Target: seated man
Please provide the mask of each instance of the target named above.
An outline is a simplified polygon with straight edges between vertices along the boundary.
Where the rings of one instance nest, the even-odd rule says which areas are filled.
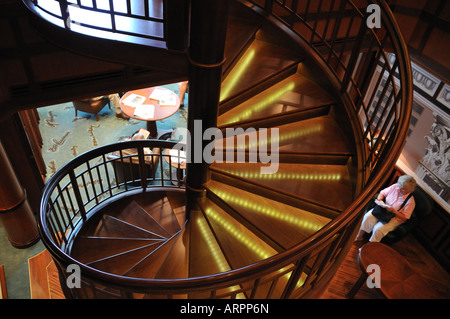
[[[119,94],[115,93],[117,94],[111,94],[107,96],[100,96],[89,99],[92,101],[100,100],[104,97],[110,98],[109,99],[114,107],[116,112],[116,116],[117,118],[121,118],[127,120],[129,120],[130,117],[123,113],[121,109],[120,108],[120,99]]]
[[[122,153],[124,157],[128,155],[134,155],[138,153],[138,151],[135,147],[131,149],[124,149],[123,148]],[[131,140],[141,140],[145,139],[145,137],[143,133],[138,132],[132,136]],[[152,150],[151,150],[147,147],[146,147],[142,150],[144,150],[144,154],[149,154],[147,155],[153,154]],[[152,156],[145,156],[145,162],[148,164],[152,163],[151,162]],[[135,156],[131,158],[132,163],[136,163],[136,165],[139,161],[138,157]],[[156,150],[155,151],[157,154]]]
[[[136,148],[128,148],[121,151],[123,159],[120,158],[121,152],[117,151],[108,156],[108,160],[109,160],[114,169],[114,173],[117,179],[117,182],[119,186],[125,183],[132,185],[140,183],[141,174],[144,173],[148,181],[154,180],[155,172],[158,166],[159,157],[160,149],[155,147],[151,150],[147,147],[143,148],[144,152],[145,168],[146,166],[145,172],[142,172],[139,164],[138,149]],[[136,140],[145,139],[144,134],[138,132],[132,136],[131,140]],[[130,155],[134,156],[128,157]]]

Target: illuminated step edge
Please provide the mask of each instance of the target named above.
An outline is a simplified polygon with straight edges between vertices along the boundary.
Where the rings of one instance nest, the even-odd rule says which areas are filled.
[[[281,221],[285,221],[302,229],[310,230],[311,232],[315,232],[321,229],[326,222],[329,220],[324,218],[323,223],[318,223],[314,221],[303,216],[297,216],[290,214],[286,214],[285,212],[263,205],[248,198],[239,197],[232,193],[221,190],[216,189],[215,190],[213,186],[212,191],[215,193],[225,202],[239,206],[245,209],[250,209],[253,213],[266,215],[272,217]],[[313,218],[317,218],[315,214]],[[309,214],[311,213],[305,212]]]
[[[290,92],[294,90],[295,86],[295,82],[289,82],[284,86],[275,91],[266,97],[265,99],[247,107],[244,111],[239,114],[232,117],[224,121],[221,125],[224,125],[244,120],[249,119],[254,115],[252,114],[259,112],[268,107],[279,101],[285,94]]]
[[[230,222],[225,218],[222,217],[221,213],[220,213],[210,206],[207,206],[204,211],[207,217],[219,224],[226,230],[228,234],[243,244],[250,250],[254,252],[261,260],[266,259],[276,254],[275,250],[263,246],[260,241],[256,241],[243,234],[240,229],[237,228]]]

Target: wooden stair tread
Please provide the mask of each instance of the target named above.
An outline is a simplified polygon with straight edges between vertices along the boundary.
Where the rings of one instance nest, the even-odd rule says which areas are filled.
[[[189,268],[189,277],[196,277],[205,276],[232,270],[228,264],[226,259],[221,250],[219,245],[201,211],[196,210],[191,212],[190,223],[191,230]]]
[[[181,227],[185,224],[186,220],[186,194],[183,192],[167,192],[166,194],[172,209],[173,213],[174,214],[179,225]]]
[[[299,73],[296,73],[277,83],[271,87],[228,111],[218,117],[218,126],[220,127],[230,123],[234,123],[242,121],[254,120],[258,118],[262,118],[282,113],[303,109],[309,107],[325,105],[335,102],[333,98],[322,88]]]
[[[162,245],[161,245],[150,254],[146,256],[140,260],[132,267],[125,273],[122,275],[130,277],[142,278],[153,279],[158,272],[173,244],[177,240],[177,234],[173,236]]]
[[[284,48],[269,43],[264,41],[255,40],[249,47],[233,69],[222,82],[221,97],[222,102],[238,94],[246,91],[251,87],[266,80],[271,78],[272,76],[289,67],[297,64],[302,58],[296,53]]]
[[[232,208],[243,218],[284,249],[287,249],[300,242],[316,232],[331,220],[330,219],[272,200],[254,194],[216,181],[211,180],[207,184],[207,189],[211,191]]]
[[[224,55],[226,59],[223,68],[223,73],[228,73],[227,71],[233,66],[235,62],[245,50],[254,38],[259,26],[252,22],[246,20],[231,16],[229,16],[227,27],[227,33],[225,46]]]
[[[171,234],[166,230],[141,206],[134,200],[130,200],[128,204],[122,209],[115,214],[109,213],[107,214],[143,229],[159,235],[165,238],[171,237]]]
[[[150,255],[157,249],[164,244],[164,240],[159,242],[156,242],[143,246],[116,254],[93,262],[87,263],[88,266],[98,269],[105,272],[121,275],[125,273],[130,269],[138,262],[144,258]]]
[[[278,128],[278,133],[279,153],[302,154],[313,154],[317,156],[328,155],[340,155],[349,156],[353,155],[353,148],[341,129],[331,117],[327,115],[321,115],[317,116],[316,112],[312,112],[312,118],[307,118],[300,121],[295,121],[295,118],[288,120],[293,122],[281,125],[272,125],[270,120],[265,122],[265,127],[268,131],[267,137],[269,144],[266,148],[270,150],[270,140],[271,128]],[[259,129],[255,126],[251,127],[252,123],[250,122],[250,128],[243,129],[242,134],[230,137],[226,137],[226,130],[224,139],[218,139],[215,143],[216,150],[229,150],[231,145],[236,150],[243,151],[256,150],[256,144],[259,140]],[[245,144],[239,142],[245,138]],[[241,133],[234,129],[236,133]],[[322,109],[319,113],[323,113]]]
[[[308,164],[280,163],[277,172],[273,174],[260,174],[260,167],[266,164],[254,163],[215,163],[210,166],[215,170],[227,173],[235,176],[239,178],[275,191],[280,192],[288,193],[331,208],[340,211],[345,210],[351,202],[353,198],[352,186],[348,172],[347,167],[343,165],[322,165]]]
[[[162,239],[163,237],[150,231],[144,229],[109,215],[103,215],[101,221],[93,234],[86,234],[87,236],[104,237],[127,238],[139,238],[158,239]]]
[[[260,261],[276,254],[276,251],[244,226],[237,221],[217,205],[209,199],[205,198],[200,203],[201,208],[213,231],[228,262],[232,269],[240,268]]]
[[[339,126],[337,124],[330,116],[323,116],[301,121],[296,123],[292,123],[279,126],[280,146],[280,152],[294,152],[333,154],[343,154],[341,153],[353,154],[353,148]]]
[[[189,227],[187,226],[182,228],[166,257],[159,270],[155,276],[156,279],[167,279],[186,278],[188,277],[189,261],[189,256],[190,234]]]
[[[75,241],[72,249],[70,255],[83,263],[88,263],[121,253],[133,250],[134,249],[161,242],[161,239],[152,239],[130,238],[99,237],[90,236],[79,236]]]
[[[151,192],[153,197],[149,200],[146,195],[147,193],[142,193],[142,194],[133,196],[133,199],[150,215],[169,233],[172,235],[178,232],[181,228],[173,211],[171,205],[170,200],[167,194],[169,192]],[[170,198],[175,198],[172,195]]]

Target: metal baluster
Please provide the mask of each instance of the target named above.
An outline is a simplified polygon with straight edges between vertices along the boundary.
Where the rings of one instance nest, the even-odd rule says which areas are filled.
[[[67,186],[64,190],[65,191],[70,204],[71,213],[70,217],[71,215],[71,220],[73,219],[76,209],[75,209],[71,194],[70,195],[69,190]]]
[[[311,1],[312,0],[308,0],[306,6],[303,18],[305,24],[307,24],[306,19],[307,21],[307,16],[309,12],[308,12],[310,7]]]
[[[69,214],[68,209],[66,202],[66,201],[63,195],[63,191],[61,189],[59,184],[58,183],[57,187],[59,194],[59,198],[61,199],[64,209],[67,219],[68,219],[68,223],[71,227],[73,229],[74,227],[72,223],[71,218]]]
[[[49,208],[50,210],[48,212],[49,214],[54,213],[51,215],[46,216],[47,218],[47,224],[52,233],[54,241],[58,244],[59,247],[61,247],[63,240],[61,233],[57,229],[57,225],[55,225],[54,221],[54,217],[53,217],[55,213],[53,210],[52,206],[49,202]]]
[[[323,42],[327,44],[328,46],[327,40],[327,36],[328,28],[330,23],[332,10],[333,10],[335,0],[333,0],[331,1],[330,10],[329,8],[327,17],[326,21],[326,24],[323,33]]]
[[[174,169],[172,165],[172,155],[168,154],[170,155],[167,157],[169,160],[169,174],[170,182],[173,183],[172,174],[173,176],[172,172],[172,169]]]
[[[106,177],[107,184],[108,186],[108,190],[111,198],[113,196],[111,184],[111,182],[107,166],[107,160],[104,153],[103,155],[102,153],[103,165]]]
[[[59,231],[57,232],[60,236],[63,242],[67,243],[67,239],[65,235],[65,228],[61,223],[59,214],[60,215],[55,208],[55,207],[52,202],[51,206],[51,210],[53,213],[53,220],[56,222],[55,229]],[[60,242],[60,245],[62,245],[62,242]]]
[[[61,17],[64,22],[64,25],[66,29],[70,29],[70,23],[69,25],[70,18],[68,9],[68,5],[67,0],[59,0],[59,2],[61,13]]]
[[[265,4],[265,8],[264,8],[267,14],[271,14],[273,10],[273,6],[274,0],[266,0]]]
[[[115,13],[114,15],[114,2],[113,0],[109,0],[109,4],[111,20],[111,30],[114,32],[116,32]]]
[[[311,38],[309,42],[311,45],[313,42],[314,38],[316,35],[317,23],[318,25],[319,16],[322,4],[322,0],[319,0],[319,3],[316,15],[317,15],[317,18],[315,19],[314,24],[311,35]],[[320,35],[317,35],[317,38],[318,36],[319,40],[324,40],[322,39],[321,39]]]
[[[249,300],[250,299],[254,299],[256,294],[256,292],[259,286],[261,278],[257,278],[254,282],[253,286],[250,296]]]
[[[362,41],[367,30],[365,24],[361,23],[359,31],[348,63],[347,66],[341,85],[341,92],[349,91],[348,90],[349,85],[350,81],[352,75],[361,50]]]
[[[94,198],[97,205],[98,203],[98,198],[97,193],[95,187],[95,183],[92,174],[92,170],[90,166],[89,161],[88,162],[87,160],[86,165],[88,169],[88,173],[90,180],[93,192]]]
[[[331,39],[330,44],[330,49],[326,62],[329,66],[331,56],[334,55],[337,59],[337,55],[334,53],[333,48],[335,44],[337,36],[338,36],[338,32],[340,28],[343,16],[345,12],[345,1],[342,1],[339,10],[339,14],[336,18],[335,21],[335,25]]]
[[[145,192],[147,187],[147,175],[145,159],[144,154],[144,150],[142,145],[140,145],[137,150],[138,150],[138,156],[139,170],[141,182],[141,187],[143,188],[143,192]]]
[[[161,178],[161,186],[164,187],[164,171],[163,167],[162,148],[160,154],[159,153],[160,158],[159,162],[160,162]],[[171,174],[170,167],[169,168],[169,174]]]
[[[100,196],[101,196],[105,193],[102,181],[101,174],[100,175],[99,165],[96,165],[96,170],[99,183],[100,189]]]
[[[290,297],[296,286],[298,281],[302,274],[307,261],[309,259],[310,255],[308,254],[296,262],[294,271],[293,272],[290,277],[282,294],[281,299],[286,299]]]
[[[123,173],[124,178],[123,182],[125,187],[125,191],[129,190],[128,189],[128,185],[127,181],[125,177],[126,177],[125,168],[124,160],[122,150],[119,151],[120,155],[120,160],[121,166],[120,164],[122,171],[122,175]]]
[[[86,213],[84,205],[82,199],[78,184],[73,170],[72,169],[69,173],[69,175],[71,182],[73,193],[74,191],[76,201],[83,221],[86,221]]]

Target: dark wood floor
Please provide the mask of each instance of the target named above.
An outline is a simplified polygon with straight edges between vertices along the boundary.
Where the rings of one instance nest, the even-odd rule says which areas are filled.
[[[450,299],[450,275],[425,249],[412,235],[409,235],[391,246],[395,249],[407,259],[414,269],[430,282],[432,286],[441,297],[445,299]],[[344,261],[330,283],[326,291],[321,298],[324,299],[348,299],[346,295],[350,290],[358,279],[361,274],[361,270],[357,260],[359,249],[361,245],[355,243],[351,248]],[[355,299],[383,299],[384,297],[375,289],[370,289],[364,284],[355,296]]]

